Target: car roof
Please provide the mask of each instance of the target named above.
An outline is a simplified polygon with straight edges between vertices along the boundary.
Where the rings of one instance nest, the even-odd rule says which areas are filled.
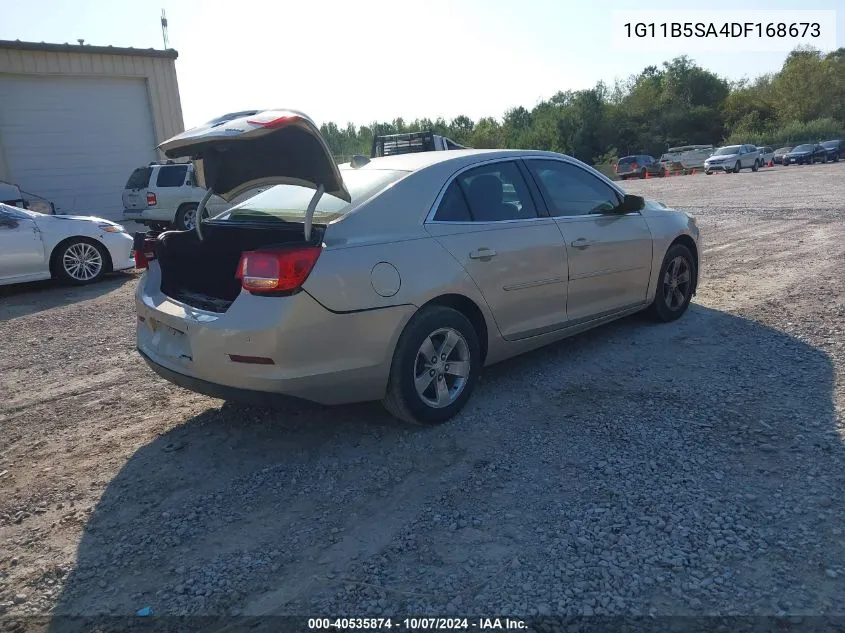
[[[557,153],[537,150],[508,150],[486,149],[466,149],[464,150],[452,150],[409,153],[383,157],[371,158],[368,163],[358,168],[362,170],[370,169],[377,170],[392,170],[413,172],[440,163],[454,161],[456,165],[471,164],[485,159],[530,157],[553,157],[560,158],[565,156]],[[349,162],[340,165],[340,169],[351,169]]]

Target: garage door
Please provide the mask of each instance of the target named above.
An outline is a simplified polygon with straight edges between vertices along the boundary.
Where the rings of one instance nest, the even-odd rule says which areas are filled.
[[[149,98],[144,80],[125,78],[91,78],[0,75],[0,146],[4,152],[12,181],[26,191],[54,201],[59,213],[103,216],[114,219],[122,216],[122,189],[133,169],[157,159]]]

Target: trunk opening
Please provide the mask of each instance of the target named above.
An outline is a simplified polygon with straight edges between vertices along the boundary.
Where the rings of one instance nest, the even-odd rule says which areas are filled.
[[[203,241],[199,240],[195,231],[167,231],[159,236],[156,245],[156,254],[161,270],[161,291],[173,299],[200,309],[221,313],[225,312],[241,292],[241,283],[235,276],[242,252],[263,248],[290,246],[320,245],[325,227],[315,226],[308,242],[304,239],[302,223],[286,223],[281,226],[203,222]]]

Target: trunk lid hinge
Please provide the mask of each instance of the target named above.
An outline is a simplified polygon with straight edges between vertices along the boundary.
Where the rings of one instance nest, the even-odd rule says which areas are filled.
[[[311,234],[313,217],[318,203],[325,191],[325,185],[319,185],[307,207],[304,222],[304,237],[306,242],[309,242]]]

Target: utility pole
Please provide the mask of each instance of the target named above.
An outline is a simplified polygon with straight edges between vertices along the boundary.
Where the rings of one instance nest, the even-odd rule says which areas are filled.
[[[161,24],[164,48],[165,50],[169,49],[168,30],[168,25],[165,11],[162,7],[161,18]]]

